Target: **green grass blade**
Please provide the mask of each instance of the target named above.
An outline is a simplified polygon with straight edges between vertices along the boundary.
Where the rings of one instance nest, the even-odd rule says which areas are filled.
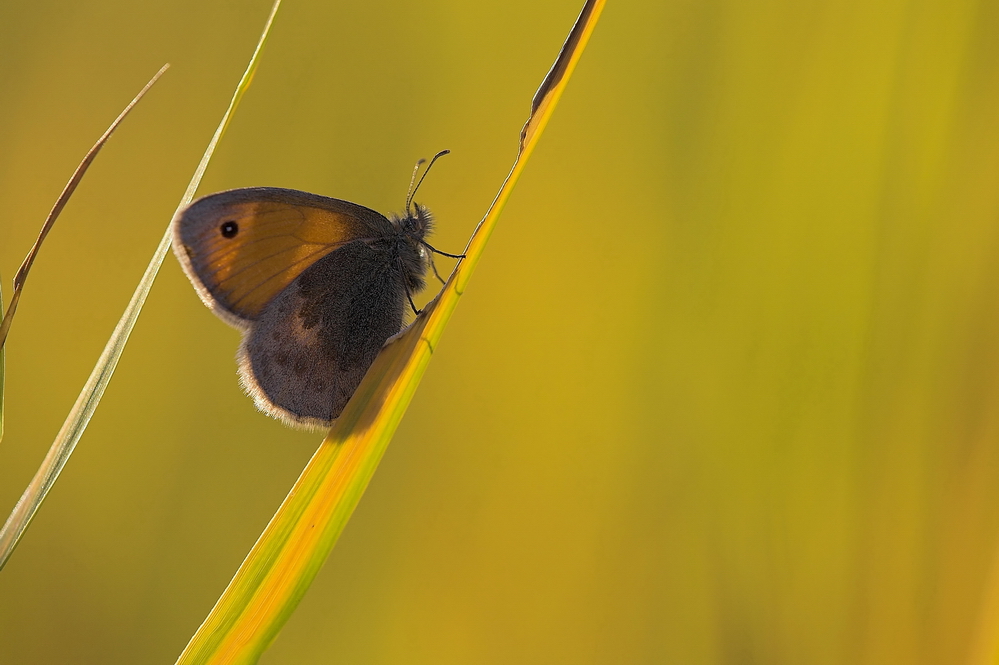
[[[88,380],[41,465],[0,532],[0,570],[4,566],[49,491],[54,484],[77,444],[98,405],[111,378],[161,265],[170,247],[172,235],[168,226],[135,291]],[[187,206],[192,200],[215,149],[251,81],[280,3],[276,0],[254,52],[225,113],[208,146],[178,206],[178,211]]]
[[[603,8],[604,0],[588,0],[562,51],[534,99],[532,113],[521,135],[520,151],[512,169],[469,242],[465,260],[461,261],[440,293],[408,329],[386,345],[366,375],[359,388],[210,613],[177,661],[179,665],[231,664],[248,665],[256,662],[290,616],[329,554],[369,482],[416,389],[433,352],[479,258],[498,217],[556,105]]]

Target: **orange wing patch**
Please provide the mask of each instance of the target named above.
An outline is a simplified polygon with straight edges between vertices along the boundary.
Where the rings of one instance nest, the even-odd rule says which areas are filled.
[[[370,237],[371,229],[359,218],[348,213],[278,201],[244,200],[215,205],[204,211],[197,210],[197,203],[182,218],[180,235],[191,269],[207,293],[201,295],[214,310],[220,307],[241,320],[254,320],[267,303],[311,265],[344,244],[356,239]]]

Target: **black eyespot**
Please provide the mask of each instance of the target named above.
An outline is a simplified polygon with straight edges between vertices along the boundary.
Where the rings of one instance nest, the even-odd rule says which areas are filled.
[[[234,221],[226,221],[221,225],[220,230],[223,237],[228,238],[232,238],[236,236],[239,230],[237,223]]]

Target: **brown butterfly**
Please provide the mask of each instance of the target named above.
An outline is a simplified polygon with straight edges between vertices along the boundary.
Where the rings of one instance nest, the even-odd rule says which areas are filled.
[[[237,356],[241,382],[261,410],[290,424],[312,428],[326,426],[338,417],[386,340],[401,330],[407,304],[418,313],[411,297],[425,286],[425,275],[434,252],[455,258],[463,257],[438,251],[425,241],[432,228],[432,216],[425,206],[411,202],[423,178],[407,196],[404,215],[387,218],[374,210],[350,202],[289,189],[260,187],[222,191],[196,200],[173,219],[174,252],[204,303],[226,322],[244,332]]]

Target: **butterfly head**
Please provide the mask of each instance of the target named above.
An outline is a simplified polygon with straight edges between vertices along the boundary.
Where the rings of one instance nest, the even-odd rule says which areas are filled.
[[[408,211],[402,216],[395,216],[391,219],[400,232],[416,244],[421,244],[425,237],[430,234],[433,223],[433,215],[426,207],[415,202]]]

